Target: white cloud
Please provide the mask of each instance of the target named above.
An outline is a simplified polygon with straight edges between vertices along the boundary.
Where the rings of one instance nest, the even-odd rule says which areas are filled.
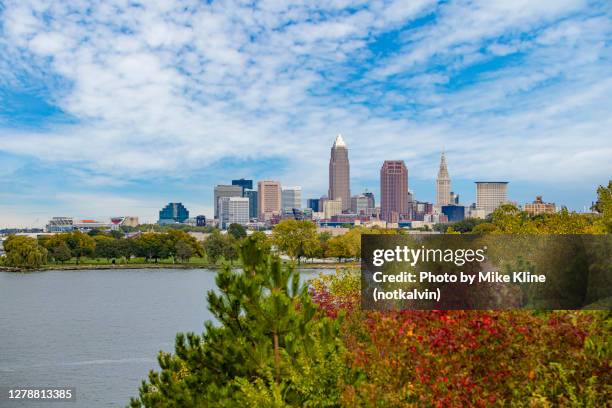
[[[309,192],[326,192],[326,163],[334,133],[342,132],[350,143],[353,175],[358,179],[375,179],[382,160],[389,158],[407,159],[412,177],[433,178],[440,149],[445,146],[454,163],[453,175],[467,178],[496,177],[520,180],[579,181],[612,172],[609,160],[610,97],[610,15],[589,11],[582,1],[535,2],[526,0],[435,3],[431,1],[339,2],[302,2],[264,1],[253,6],[239,2],[215,2],[209,6],[196,1],[130,3],[118,0],[97,3],[69,2],[7,1],[1,16],[4,37],[0,41],[0,83],[18,83],[17,70],[51,88],[50,100],[78,123],[49,126],[43,130],[0,128],[0,152],[35,157],[46,163],[64,162],[83,169],[82,176],[92,185],[112,184],[115,179],[136,180],[158,173],[192,175],[223,157],[258,160],[268,157],[289,158],[285,173],[278,176],[291,184],[302,183]],[[401,33],[391,49],[381,52],[368,48],[380,34],[391,32],[435,10],[436,18]],[[500,56],[508,57],[522,52],[521,61],[470,74],[462,83],[462,70]],[[64,79],[60,86],[55,83],[54,75]]]

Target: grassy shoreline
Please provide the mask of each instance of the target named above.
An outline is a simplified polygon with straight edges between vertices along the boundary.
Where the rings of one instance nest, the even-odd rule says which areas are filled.
[[[66,264],[50,264],[40,268],[32,269],[0,266],[0,271],[5,272],[39,272],[55,270],[98,270],[121,269],[213,269],[218,269],[223,265],[219,264],[187,263],[167,263],[163,262],[155,263],[124,263],[120,264],[104,263],[85,263],[76,264],[74,263]],[[298,270],[313,269],[341,269],[350,268],[354,269],[360,267],[359,263],[353,262],[340,263],[336,262],[332,263],[302,263],[296,266]],[[240,263],[236,263],[235,267],[240,267]]]

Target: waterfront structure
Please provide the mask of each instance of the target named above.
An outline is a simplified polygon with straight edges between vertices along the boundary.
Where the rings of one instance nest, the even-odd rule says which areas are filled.
[[[265,180],[265,181],[258,181],[258,217],[260,221],[271,221],[276,217],[280,217],[282,200],[281,199],[281,186],[280,182],[276,181]]]
[[[336,138],[331,150],[329,165],[329,183],[328,198],[331,200],[340,199],[342,203],[341,206],[343,211],[350,209],[350,168],[347,145],[341,135],[339,134]]]
[[[163,208],[163,209],[159,211],[159,217],[158,224],[162,225],[165,224],[183,223],[185,221],[189,218],[189,212],[186,208],[182,203],[178,202],[179,203],[170,203]]]
[[[323,206],[324,218],[328,220],[333,216],[342,213],[342,207],[343,203],[341,199],[326,199]]]
[[[218,185],[214,187],[214,218],[218,218],[218,202],[221,197],[243,197],[243,187],[239,185]]]
[[[381,168],[380,173],[381,207],[381,213],[382,219],[388,222],[398,222],[400,218],[407,215],[408,211],[408,171],[403,160],[386,160]]]
[[[294,187],[283,187],[281,193],[281,199],[282,203],[281,206],[283,211],[291,211],[294,209],[301,209],[301,193],[302,191],[300,186],[296,186]]]
[[[246,189],[251,190],[253,189],[253,181],[254,180],[241,178],[242,179],[238,179],[232,180],[232,185],[238,186],[242,187],[243,194]]]
[[[308,199],[307,202],[307,208],[311,209],[313,212],[317,212],[320,211],[320,206],[319,204],[320,200],[318,199]]]
[[[462,221],[465,217],[465,207],[463,206],[452,204],[448,204],[450,205],[445,205],[441,207],[441,212],[448,217],[448,222],[453,222]]]
[[[258,217],[258,191],[256,190],[244,190],[244,197],[247,197],[249,200],[249,217],[250,219],[254,219]]]
[[[541,214],[552,213],[556,213],[556,207],[554,203],[549,203],[543,202],[542,196],[536,196],[536,200],[531,203],[526,203],[524,207],[524,211],[528,213],[529,215],[533,216]]]
[[[451,203],[451,182],[447,167],[446,160],[444,151],[442,153],[440,161],[439,169],[436,181],[436,205],[439,209],[443,206]]]
[[[45,228],[47,232],[59,233],[64,232],[68,232],[74,230],[74,219],[70,217],[53,217],[48,223]]]
[[[350,206],[351,213],[359,215],[360,214],[367,214],[369,210],[374,208],[370,206],[371,201],[369,197],[368,197],[363,194],[359,194],[361,195],[356,195],[351,197],[351,208]]]
[[[196,226],[201,227],[205,227],[206,225],[206,217],[203,215],[199,215],[195,217],[196,222]]]
[[[491,213],[501,205],[508,202],[507,193],[507,188],[508,182],[476,182],[477,189],[476,194],[476,207],[484,210],[485,216]]]
[[[242,225],[246,225],[249,221],[249,199],[245,197],[220,197],[218,206],[219,222],[222,229],[226,229],[230,224],[234,223]]]

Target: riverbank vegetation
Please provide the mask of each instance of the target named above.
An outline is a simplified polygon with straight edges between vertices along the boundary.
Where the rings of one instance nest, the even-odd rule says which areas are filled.
[[[131,400],[131,407],[263,406],[268,407],[461,407],[469,406],[590,407],[608,406],[612,398],[612,349],[610,345],[612,318],[610,311],[442,311],[369,311],[360,309],[360,277],[357,271],[339,270],[333,275],[323,276],[300,288],[292,264],[283,265],[264,243],[255,236],[243,240],[238,248],[244,269],[237,270],[226,264],[215,280],[219,289],[208,293],[209,308],[219,324],[207,322],[203,334],[177,334],[175,353],[159,353],[159,371],[151,371],[147,381],[143,381],[138,397]],[[484,227],[473,226],[473,233],[551,233],[612,233],[612,184],[599,190],[598,215],[562,214],[533,220],[511,206],[500,207]],[[290,236],[286,249],[294,260],[305,249]],[[308,246],[315,241],[310,228],[303,228],[298,234],[309,234]]]

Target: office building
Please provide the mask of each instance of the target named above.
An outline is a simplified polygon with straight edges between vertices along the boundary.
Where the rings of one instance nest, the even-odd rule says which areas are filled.
[[[450,196],[450,204],[453,204],[458,205],[459,203],[459,194],[457,194],[451,191]]]
[[[239,185],[217,185],[214,189],[214,218],[218,218],[218,202],[221,197],[243,197],[243,187]]]
[[[260,221],[272,221],[276,217],[280,217],[281,211],[281,205],[282,201],[281,196],[281,184],[277,181],[266,181],[258,181],[258,217]]]
[[[182,203],[178,202],[179,203],[170,203],[163,208],[163,209],[159,211],[159,216],[158,225],[167,224],[182,223],[189,218],[189,212]]]
[[[332,216],[337,215],[342,213],[342,201],[341,199],[337,199],[333,200],[327,199],[329,200],[325,200],[323,209],[324,214],[324,218],[328,220],[331,219]]]
[[[206,225],[206,217],[203,215],[199,215],[195,217],[196,224],[195,222],[196,226],[201,227],[205,227]]]
[[[295,187],[282,187],[281,198],[282,203],[281,206],[283,211],[290,211],[294,209],[301,209],[301,189],[300,185]]]
[[[542,196],[536,196],[536,200],[531,203],[526,203],[524,207],[524,211],[528,213],[529,215],[533,216],[541,214],[552,213],[556,213],[556,207],[554,203],[549,203],[543,202]]]
[[[368,198],[368,208],[372,208],[372,209],[376,207],[375,202],[375,198],[373,193],[366,190],[366,191],[362,194]]]
[[[403,160],[386,160],[380,170],[381,210],[382,219],[388,222],[398,222],[400,218],[405,217],[408,212],[408,171]]]
[[[307,208],[311,209],[314,212],[320,212],[319,199],[308,199],[307,202]]]
[[[371,201],[369,197],[368,198],[365,194],[362,194],[351,197],[351,207],[350,209],[351,213],[359,215],[361,214],[366,215],[370,209],[373,209],[373,207],[370,207]]]
[[[219,222],[222,229],[226,229],[229,225],[234,223],[242,225],[246,225],[249,221],[249,199],[246,197],[220,197],[218,206]]]
[[[439,210],[443,205],[451,204],[451,182],[447,167],[446,160],[444,151],[442,153],[440,161],[439,169],[436,181],[436,205]]]
[[[339,133],[331,149],[329,165],[329,183],[328,198],[331,200],[340,199],[342,203],[342,210],[350,210],[350,168],[347,145],[341,135]]]
[[[242,179],[232,180],[232,185],[242,187],[243,192],[246,190],[253,190],[253,180],[241,178]]]
[[[450,205],[445,205],[441,207],[441,212],[448,217],[448,222],[453,222],[462,221],[465,217],[465,208],[466,207],[452,204],[448,204]]]
[[[256,219],[258,216],[258,192],[255,190],[245,190],[244,193],[244,197],[247,197],[249,200],[249,218],[252,219]]]
[[[476,194],[476,207],[484,210],[485,216],[491,213],[502,204],[507,203],[508,200],[507,195],[507,188],[508,182],[476,182],[477,189]]]

